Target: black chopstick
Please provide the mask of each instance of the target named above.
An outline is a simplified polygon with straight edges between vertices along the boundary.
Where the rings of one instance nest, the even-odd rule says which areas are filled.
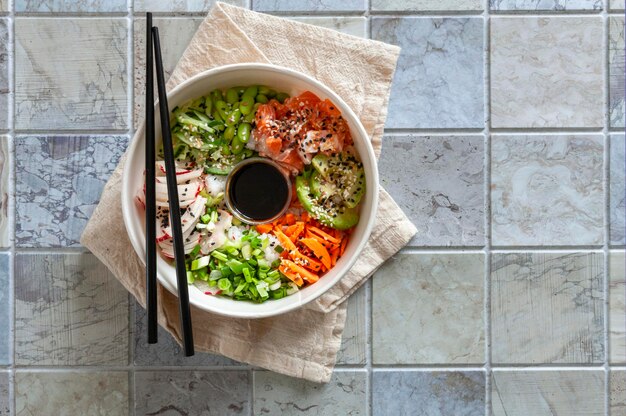
[[[156,217],[155,194],[155,143],[153,73],[152,18],[152,13],[147,13],[146,54],[146,67],[145,122],[145,159],[146,189],[145,193],[146,211],[146,299],[148,322],[148,343],[153,344],[158,342],[157,327],[157,294],[156,265]]]
[[[170,212],[170,225],[172,231],[179,303],[179,310],[182,329],[183,348],[186,356],[194,356],[194,348],[186,271],[185,264],[183,238],[175,166],[169,120],[169,115],[159,37],[158,28],[153,26],[152,31],[154,44],[161,127],[165,160],[165,165]]]

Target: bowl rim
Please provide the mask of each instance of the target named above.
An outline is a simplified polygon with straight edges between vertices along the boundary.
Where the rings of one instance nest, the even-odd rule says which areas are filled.
[[[358,135],[365,139],[364,147],[366,155],[361,155],[362,160],[365,156],[371,161],[371,170],[374,177],[368,179],[372,186],[372,213],[369,217],[364,230],[362,239],[358,243],[353,256],[344,265],[344,269],[335,276],[327,289],[318,293],[313,292],[304,297],[300,296],[297,302],[289,304],[280,305],[281,299],[275,301],[277,307],[269,311],[248,312],[239,310],[221,310],[209,304],[195,302],[190,298],[190,304],[206,312],[228,317],[250,319],[264,318],[279,315],[297,309],[315,300],[326,293],[340,281],[353,266],[369,240],[375,222],[379,199],[379,182],[377,162],[372,144],[366,131],[357,115],[333,90],[321,82],[310,76],[292,69],[272,64],[262,63],[240,63],[220,66],[201,72],[182,82],[167,93],[168,101],[174,96],[200,80],[226,72],[235,72],[241,70],[261,70],[285,74],[298,79],[323,91],[334,103],[339,103],[342,108],[342,112],[353,120],[354,127],[358,130]],[[136,189],[130,189],[131,176],[128,169],[124,169],[122,173],[122,211],[125,228],[134,250],[141,262],[145,267],[145,239],[135,228],[136,217],[133,213]],[[136,139],[131,142],[124,157],[128,161],[137,151],[139,144],[143,142],[146,120],[142,120],[134,135]],[[157,268],[157,281],[172,294],[177,297],[177,291],[176,282],[169,282],[160,268]],[[158,118],[158,99],[155,103],[155,118]],[[157,136],[161,130],[157,125]]]

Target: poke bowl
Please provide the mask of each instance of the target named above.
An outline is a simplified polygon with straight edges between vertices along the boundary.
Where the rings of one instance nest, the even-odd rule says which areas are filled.
[[[260,318],[285,313],[314,300],[329,290],[350,270],[367,242],[374,224],[378,200],[378,173],[373,150],[365,130],[352,110],[329,88],[307,75],[275,65],[250,63],[222,66],[199,74],[182,83],[168,93],[168,100],[182,222],[190,303],[199,309],[229,317]],[[128,150],[122,181],[122,207],[125,226],[137,256],[145,260],[144,155],[145,151],[144,128],[143,124]],[[169,292],[177,293],[171,233],[169,222],[167,187],[162,151],[159,112],[155,111],[157,162],[156,170],[157,238],[157,279]]]

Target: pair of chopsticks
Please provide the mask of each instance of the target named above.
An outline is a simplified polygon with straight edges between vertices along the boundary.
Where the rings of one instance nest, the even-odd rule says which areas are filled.
[[[186,275],[184,247],[176,175],[176,171],[169,120],[169,112],[165,84],[158,28],[152,26],[152,14],[147,12],[146,53],[146,117],[145,140],[146,206],[146,295],[148,322],[148,343],[153,344],[157,342],[157,297],[156,258],[157,254],[156,241],[155,163],[155,143],[153,73],[153,42],[154,44],[154,57],[156,61],[156,69],[160,116],[169,204],[170,224],[172,232],[179,303],[179,312],[181,323],[185,356],[194,356],[194,349],[187,279]]]

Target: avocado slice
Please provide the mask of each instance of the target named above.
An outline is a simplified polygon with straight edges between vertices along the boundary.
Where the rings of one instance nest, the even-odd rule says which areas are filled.
[[[358,210],[354,208],[342,207],[339,208],[339,213],[334,217],[330,215],[321,207],[318,204],[309,182],[302,174],[296,178],[295,184],[296,186],[296,193],[301,204],[306,210],[323,224],[336,229],[343,230],[348,229],[356,225],[359,220],[359,215]]]
[[[313,157],[311,163],[317,172],[319,172],[322,176],[326,177],[329,172],[331,167],[331,163],[329,161],[329,157],[326,155],[320,153]]]
[[[345,205],[350,208],[356,207],[360,202],[365,192],[366,184],[364,171],[362,167],[359,167],[356,171],[355,175],[356,179],[352,185],[348,188],[345,197]]]
[[[333,195],[339,192],[339,190],[335,184],[327,180],[317,171],[313,171],[311,175],[310,180],[311,191],[316,198],[323,196]]]

